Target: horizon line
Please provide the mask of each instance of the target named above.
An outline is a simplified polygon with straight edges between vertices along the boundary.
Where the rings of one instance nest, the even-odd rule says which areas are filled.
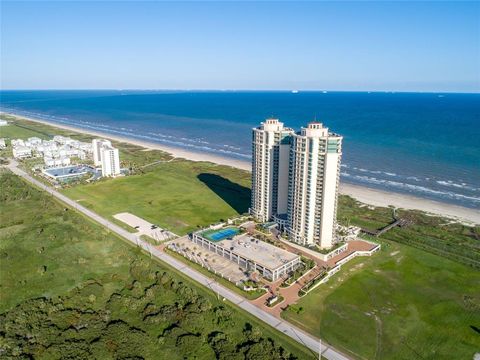
[[[430,91],[422,90],[340,90],[318,89],[216,89],[194,88],[190,89],[174,88],[160,88],[156,89],[150,88],[124,88],[120,89],[116,88],[48,88],[34,89],[25,88],[1,89],[0,87],[0,92],[3,91],[120,91],[168,91],[191,92],[292,92],[298,92],[296,93],[307,92],[344,93],[413,93],[438,94],[442,93],[455,94],[480,94],[480,89],[477,91],[453,91],[449,90],[445,91],[437,90],[428,90]]]

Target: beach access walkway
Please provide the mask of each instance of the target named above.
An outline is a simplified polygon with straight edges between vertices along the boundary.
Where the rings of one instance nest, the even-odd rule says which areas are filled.
[[[212,290],[217,296],[229,301],[269,325],[316,353],[329,360],[348,360],[348,357],[323,341],[307,333],[284,320],[280,319],[269,313],[232,291],[226,288],[210,278],[189,267],[180,261],[176,259],[143,240],[138,236],[129,232],[121,227],[106,219],[39,181],[35,179],[24,171],[17,167],[16,161],[10,160],[11,162],[5,166],[15,174],[21,177],[38,188],[47,192],[62,202],[85,215],[108,229],[134,245],[142,249],[146,252],[172,267],[194,281]]]

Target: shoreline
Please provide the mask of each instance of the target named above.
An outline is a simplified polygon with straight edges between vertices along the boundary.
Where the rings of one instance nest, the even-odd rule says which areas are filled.
[[[373,206],[383,207],[394,206],[398,208],[413,210],[419,210],[432,215],[442,216],[456,221],[465,222],[469,225],[473,224],[480,224],[480,212],[476,212],[474,209],[432,200],[425,199],[410,195],[380,190],[358,185],[342,182],[339,190],[341,194],[348,195],[363,203]],[[181,158],[192,161],[202,161],[211,162],[220,165],[224,165],[243,170],[250,171],[252,166],[249,161],[238,160],[207,153],[190,151],[185,149],[111,134],[103,132],[85,129],[71,125],[65,125],[34,118],[3,112],[4,114],[30,121],[66,130],[105,138],[120,142],[128,143],[143,147],[150,150],[160,150],[168,153],[177,158]]]

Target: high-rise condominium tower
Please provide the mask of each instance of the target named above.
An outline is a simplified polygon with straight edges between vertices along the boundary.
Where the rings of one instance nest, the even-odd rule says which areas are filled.
[[[102,148],[105,146],[111,146],[111,142],[109,140],[103,139],[93,139],[92,142],[94,166],[98,166],[102,165],[101,154]]]
[[[342,137],[329,132],[321,123],[313,122],[296,134],[291,128],[286,128],[276,119],[268,119],[259,127],[252,130],[252,195],[250,212],[259,221],[265,222],[274,219],[286,230],[290,241],[308,246],[317,245],[323,248],[329,248],[333,245],[341,158],[342,150]]]
[[[252,190],[251,207],[250,212],[257,220],[262,222],[269,221],[274,215],[287,213],[288,191],[288,167],[289,151],[290,147],[289,143],[293,130],[285,127],[278,119],[268,119],[259,126],[253,129],[252,136]]]
[[[102,176],[106,177],[107,176],[116,176],[120,174],[120,166],[119,153],[118,149],[114,148],[110,146],[103,146],[100,151],[101,156]]]
[[[309,246],[316,244],[323,248],[329,248],[333,245],[334,233],[334,224],[336,216],[338,189],[342,148],[342,137],[329,132],[321,123],[313,122],[306,128],[302,128],[300,133],[294,134],[291,139],[289,166],[289,177],[287,223],[287,232],[290,240],[300,244]]]

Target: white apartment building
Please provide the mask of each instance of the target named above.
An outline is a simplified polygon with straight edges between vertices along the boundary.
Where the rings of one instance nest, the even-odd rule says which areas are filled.
[[[44,157],[44,162],[46,167],[47,167],[67,166],[71,164],[71,161],[69,157],[65,157],[55,158]]]
[[[59,144],[66,144],[68,138],[60,135],[56,135],[53,137],[53,141]]]
[[[110,147],[112,146],[110,141],[105,139],[94,139],[92,142],[94,166],[98,166],[102,165],[101,154],[102,148],[105,146]]]
[[[306,128],[302,128],[300,133],[294,134],[291,139],[288,199],[287,224],[286,229],[291,241],[307,246],[316,244],[322,248],[329,248],[333,245],[334,233],[334,226],[336,217],[340,166],[342,151],[342,137],[332,133],[319,122],[311,122]]]
[[[32,151],[30,147],[19,145],[15,146],[12,148],[13,157],[16,158],[20,159],[30,157],[32,156]]]
[[[25,141],[21,139],[12,139],[11,141],[11,145],[12,147],[21,146],[25,146]]]
[[[100,155],[102,171],[102,176],[116,176],[120,174],[120,166],[119,153],[118,149],[114,148],[110,146],[101,147]]]
[[[41,139],[37,137],[31,137],[29,138],[28,138],[26,142],[25,141],[26,146],[34,147],[35,146],[42,144],[42,139]]]
[[[278,214],[287,213],[288,191],[288,178],[289,170],[288,166],[289,154],[289,140],[294,131],[284,127],[284,124],[277,119],[270,118],[252,131],[252,193],[250,213],[259,221],[264,222],[268,221]]]
[[[268,119],[259,127],[252,130],[252,195],[250,213],[259,221],[264,222],[273,219],[278,222],[280,228],[286,230],[290,241],[306,246],[318,245],[322,248],[329,248],[333,245],[342,147],[342,137],[332,133],[320,123],[312,122],[298,133],[289,128],[285,128],[277,119]]]

